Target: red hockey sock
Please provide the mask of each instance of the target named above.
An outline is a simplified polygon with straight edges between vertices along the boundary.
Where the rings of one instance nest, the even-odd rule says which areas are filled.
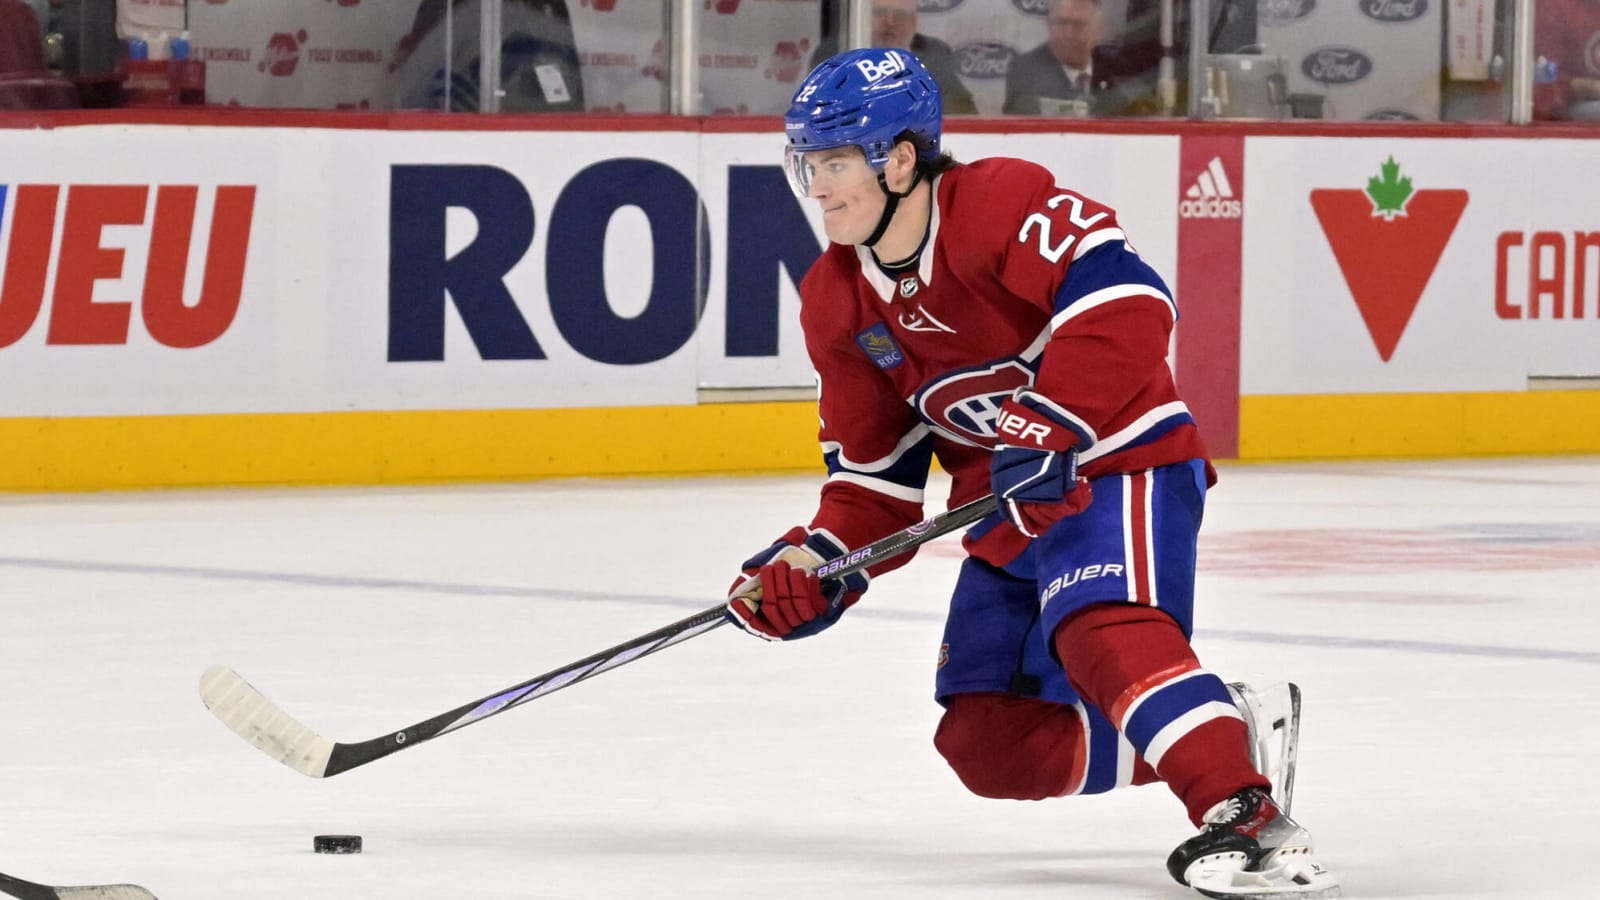
[[[1075,709],[1035,699],[998,693],[972,693],[953,696],[934,736],[935,746],[967,788],[979,796],[1000,799],[1037,800],[1061,795],[1082,781],[1085,758],[1083,750],[1084,727]]]
[[[1056,632],[1053,643],[1076,692],[1100,709],[1120,729],[1119,714],[1147,690],[1183,672],[1202,668],[1188,641],[1175,621],[1161,610],[1135,604],[1109,603],[1092,606],[1068,619]],[[1198,824],[1206,811],[1238,790],[1248,786],[1269,787],[1269,783],[1250,763],[1248,731],[1241,719],[1221,718],[1208,721],[1179,738],[1160,756],[1158,773],[1184,804],[1192,821]]]

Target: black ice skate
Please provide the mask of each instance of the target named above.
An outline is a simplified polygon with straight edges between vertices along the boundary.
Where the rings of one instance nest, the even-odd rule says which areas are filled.
[[[1207,812],[1201,833],[1184,842],[1168,857],[1167,868],[1175,879],[1206,896],[1216,898],[1286,897],[1301,898],[1326,898],[1340,896],[1339,884],[1314,858],[1314,845],[1308,832],[1287,816],[1265,791],[1255,787],[1243,789]]]

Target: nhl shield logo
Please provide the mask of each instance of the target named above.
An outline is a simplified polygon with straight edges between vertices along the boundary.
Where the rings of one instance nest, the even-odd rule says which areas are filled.
[[[916,275],[908,274],[900,277],[898,290],[899,296],[904,299],[913,297],[920,289],[920,282]]]

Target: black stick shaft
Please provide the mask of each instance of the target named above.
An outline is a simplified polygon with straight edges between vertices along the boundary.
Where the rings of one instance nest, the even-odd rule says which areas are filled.
[[[357,743],[335,745],[324,776],[332,776],[490,717],[707,632],[725,623],[723,603],[503,690],[418,723],[393,734]],[[822,577],[836,577],[855,572],[972,524],[997,509],[994,497],[985,496],[930,518],[821,565],[817,571]]]

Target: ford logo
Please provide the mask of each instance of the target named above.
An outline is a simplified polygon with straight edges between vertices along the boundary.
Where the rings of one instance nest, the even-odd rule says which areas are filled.
[[[1395,108],[1381,108],[1365,115],[1363,119],[1374,121],[1421,121],[1421,117],[1406,110]]]
[[[1428,10],[1428,0],[1360,0],[1360,11],[1369,18],[1380,22],[1391,23],[1413,22],[1424,16]]]
[[[1282,26],[1291,24],[1308,16],[1315,10],[1317,0],[1258,0],[1258,23],[1263,26]]]
[[[959,73],[963,78],[980,79],[993,79],[1004,78],[1016,53],[1010,46],[998,42],[986,41],[979,41],[960,45],[955,52]]]
[[[962,5],[965,0],[917,0],[918,13],[931,13],[935,14],[949,12]]]
[[[1373,69],[1372,59],[1354,48],[1331,46],[1315,49],[1302,60],[1301,69],[1305,76],[1314,81],[1330,85],[1348,84],[1360,81],[1370,75]]]
[[[1013,6],[1024,14],[1043,17],[1048,14],[1052,0],[1011,0]]]

